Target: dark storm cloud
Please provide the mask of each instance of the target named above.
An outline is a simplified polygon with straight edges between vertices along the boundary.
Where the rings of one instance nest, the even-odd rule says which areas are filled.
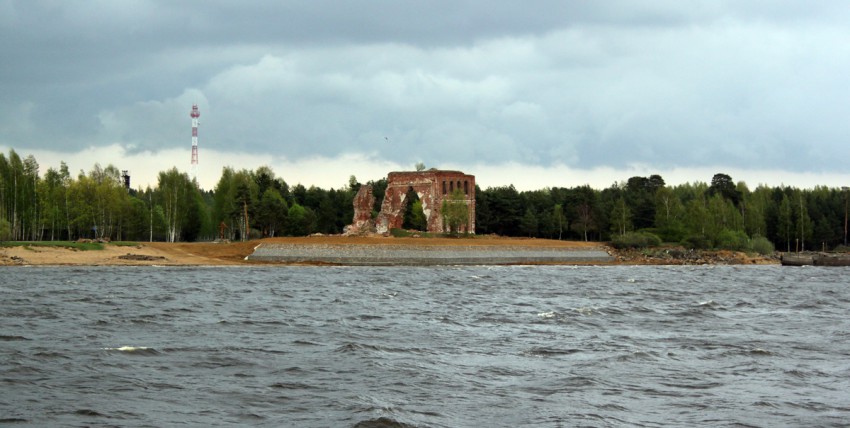
[[[377,154],[392,161],[407,163],[418,158],[430,164],[470,162],[622,167],[636,163],[661,167],[725,165],[796,170],[835,170],[846,145],[850,65],[850,17],[843,2],[752,1],[636,2],[543,1],[530,3],[481,1],[383,2],[302,1],[298,2],[167,1],[99,2],[0,1],[0,145],[18,149],[37,148],[68,151],[117,143],[131,151],[154,151],[187,145],[188,112],[193,102],[201,104],[201,143],[204,147],[298,158],[356,153]]]

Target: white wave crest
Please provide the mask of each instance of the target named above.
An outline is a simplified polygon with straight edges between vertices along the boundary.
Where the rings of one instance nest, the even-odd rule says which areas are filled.
[[[103,350],[110,351],[128,352],[147,351],[151,349],[152,348],[146,347],[124,346],[123,346],[116,348],[112,348],[108,347],[106,348],[102,348]]]

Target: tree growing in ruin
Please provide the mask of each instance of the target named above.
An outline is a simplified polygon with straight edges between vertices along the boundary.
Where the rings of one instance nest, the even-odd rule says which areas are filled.
[[[469,211],[466,202],[465,195],[461,189],[455,189],[447,198],[443,199],[441,209],[443,220],[445,224],[445,228],[450,234],[457,235],[462,229],[465,233],[469,228]]]

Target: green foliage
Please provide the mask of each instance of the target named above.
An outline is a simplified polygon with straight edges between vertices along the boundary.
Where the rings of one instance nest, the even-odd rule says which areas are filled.
[[[390,236],[398,238],[410,237],[417,233],[418,232],[413,232],[406,229],[400,228],[394,228],[389,230]]]
[[[656,234],[661,238],[663,242],[681,242],[687,235],[688,231],[680,222],[671,222],[664,226],[652,229],[652,232]]]
[[[678,196],[673,193],[673,190],[665,187],[657,190],[655,194],[655,216],[654,225],[661,229],[673,229],[683,228],[683,218],[685,209],[682,200]]]
[[[402,228],[417,230],[427,230],[427,224],[421,201],[416,191],[415,191],[410,187],[404,197],[404,212],[402,218]]]
[[[774,244],[764,237],[761,236],[757,236],[752,239],[750,249],[755,252],[762,255],[769,255],[774,253],[775,249]]]
[[[553,197],[558,201],[558,195],[562,194],[565,215],[568,226],[567,230],[575,233],[572,238],[588,241],[594,232],[598,232],[606,229],[605,224],[607,217],[603,211],[599,193],[586,185],[571,189],[562,191],[559,189],[552,189]]]
[[[407,205],[404,216],[402,226],[403,228],[421,231],[427,229],[427,222],[423,208],[422,201],[417,198],[415,200]]]
[[[521,220],[520,226],[520,230],[529,237],[533,237],[537,234],[538,226],[538,221],[537,217],[533,211],[529,207],[525,213]]]
[[[0,217],[0,242],[4,241],[8,241],[11,237],[11,227],[10,223],[6,220]]]
[[[29,156],[22,160],[14,150],[10,150],[8,160],[0,153],[0,218],[5,218],[9,223],[9,232],[11,240],[32,239],[38,239],[39,230],[38,189],[38,164],[33,156]]]
[[[373,191],[373,195],[375,198],[375,203],[373,207],[373,212],[380,212],[388,183],[386,178],[382,178],[376,181],[370,181],[366,183],[372,186]]]
[[[293,203],[293,205],[289,207],[287,220],[288,226],[288,234],[292,236],[305,236],[314,232],[316,225],[316,216],[311,210],[302,206],[297,203]]]
[[[697,235],[706,238],[709,233],[710,223],[710,213],[703,197],[698,197],[691,200],[685,204],[684,223],[685,228],[689,231],[691,235]],[[709,239],[709,248],[710,246],[710,237]],[[701,248],[699,247],[691,247],[694,248]]]
[[[340,189],[325,190],[314,186],[290,186],[265,165],[253,171],[224,168],[215,189],[204,191],[176,169],[161,172],[156,187],[143,190],[124,189],[118,168],[95,164],[92,170],[72,176],[64,162],[39,176],[39,165],[33,156],[20,157],[14,150],[0,154],[0,239],[16,241],[73,241],[79,238],[107,238],[113,241],[184,240],[207,240],[218,236],[218,226],[224,222],[226,237],[232,239],[254,236],[304,235],[315,232],[337,234],[353,219],[352,201],[360,184],[353,175]],[[518,192],[512,185],[483,189],[475,187],[476,219],[462,218],[453,226],[446,223],[448,230],[462,231],[474,220],[477,233],[554,239],[609,240],[636,230],[650,230],[665,242],[680,242],[691,248],[769,249],[772,243],[780,250],[836,248],[844,243],[844,220],[850,197],[850,191],[822,186],[811,189],[760,186],[751,192],[743,182],[735,184],[727,174],[716,174],[709,183],[697,182],[668,186],[660,176],[632,177],[597,191],[585,185],[569,188],[548,188]],[[406,227],[425,229],[423,208],[411,198]],[[380,211],[387,183],[383,178],[371,182],[376,200],[373,212]],[[745,245],[745,236],[755,237]]]
[[[632,216],[630,207],[627,204],[625,198],[620,198],[620,200],[616,201],[610,217],[611,219],[611,232],[618,235],[624,235],[633,228],[632,221]]]
[[[690,235],[684,239],[681,243],[683,247],[691,249],[708,249],[712,248],[712,243],[710,239],[703,235],[695,234],[694,235]]]
[[[258,206],[257,211],[255,225],[261,231],[263,236],[268,236],[273,237],[282,232],[285,228],[287,224],[288,214],[288,205],[276,188],[267,188],[263,194]]]
[[[780,240],[785,246],[785,251],[791,251],[791,240],[793,236],[793,220],[790,200],[787,194],[784,194],[778,209],[778,214],[777,235]]]
[[[166,240],[166,229],[165,214],[162,205],[154,205],[153,208],[149,214],[149,225],[152,229],[152,232],[156,240]]]
[[[198,189],[186,173],[179,172],[175,167],[170,170],[161,172],[158,176],[159,197],[158,203],[163,209],[166,231],[166,239],[169,243],[184,240],[194,240],[199,234],[204,220],[201,205],[203,201],[199,194]]]
[[[401,228],[394,228],[389,231],[390,235],[394,237],[400,238],[407,237],[421,237],[428,238],[446,236],[441,234],[437,234],[420,231],[413,231]]]
[[[795,227],[795,233],[800,239],[800,250],[804,251],[812,248],[811,242],[814,230],[814,226],[806,206],[806,199],[800,191],[796,196],[795,200],[793,204],[796,218]]]
[[[624,197],[627,202],[630,209],[631,222],[636,229],[643,229],[652,226],[655,220],[656,214],[656,206],[655,199],[657,191],[664,187],[665,183],[663,179],[658,175],[653,175],[649,177],[640,177],[638,176],[629,178],[624,189]]]
[[[720,195],[723,198],[730,201],[735,206],[739,205],[742,199],[742,195],[729,175],[721,173],[713,175],[711,185],[708,190],[708,196]]]
[[[725,229],[719,233],[715,247],[719,249],[738,251],[744,251],[749,249],[750,247],[749,237],[742,231],[736,231]]]
[[[517,236],[521,234],[519,224],[524,212],[524,202],[519,192],[512,186],[490,188],[485,191],[476,190],[476,208],[478,216],[476,226],[479,233],[488,234],[492,233],[504,236]]]
[[[441,212],[445,226],[444,229],[448,231],[451,235],[456,235],[460,232],[467,233],[470,222],[468,204],[467,206],[465,195],[461,189],[455,189],[449,196],[443,199],[441,208]]]
[[[59,193],[64,193],[64,201],[53,201],[58,207],[65,203],[63,220],[67,222],[68,228],[68,238],[94,238],[101,239],[105,238],[124,239],[126,225],[134,222],[130,208],[131,204],[129,195],[121,182],[120,172],[112,164],[103,169],[99,164],[95,164],[92,170],[86,174],[81,171],[77,179],[72,181],[68,177],[67,189],[62,183],[63,188]]]
[[[552,210],[552,222],[555,229],[557,233],[558,240],[561,240],[564,230],[567,224],[567,219],[564,213],[563,206],[560,204],[555,204]],[[585,242],[586,240],[586,232],[585,235]]]
[[[16,241],[14,242],[6,242],[2,244],[2,246],[9,247],[22,247],[26,248],[31,247],[47,247],[68,248],[83,251],[96,251],[104,249],[104,244],[97,242],[83,242],[61,241]]]
[[[613,247],[618,249],[631,248],[640,248],[655,247],[661,245],[661,239],[655,234],[644,231],[638,231],[636,232],[629,232],[614,237],[611,243]]]

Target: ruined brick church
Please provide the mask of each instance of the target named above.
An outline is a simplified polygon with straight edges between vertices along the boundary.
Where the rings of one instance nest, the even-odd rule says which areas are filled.
[[[372,219],[371,214],[375,199],[370,185],[362,185],[354,200],[354,216],[352,225],[346,227],[346,235],[353,235],[371,233],[387,234],[392,229],[401,228],[405,209],[410,201],[406,201],[409,190],[415,191],[421,203],[427,223],[427,232],[442,233],[447,231],[441,211],[443,200],[451,195],[456,189],[461,191],[464,196],[463,203],[467,206],[469,222],[465,227],[461,227],[460,232],[475,233],[475,177],[459,171],[452,171],[431,169],[426,171],[390,172],[387,177],[387,186],[380,213],[376,219]]]

